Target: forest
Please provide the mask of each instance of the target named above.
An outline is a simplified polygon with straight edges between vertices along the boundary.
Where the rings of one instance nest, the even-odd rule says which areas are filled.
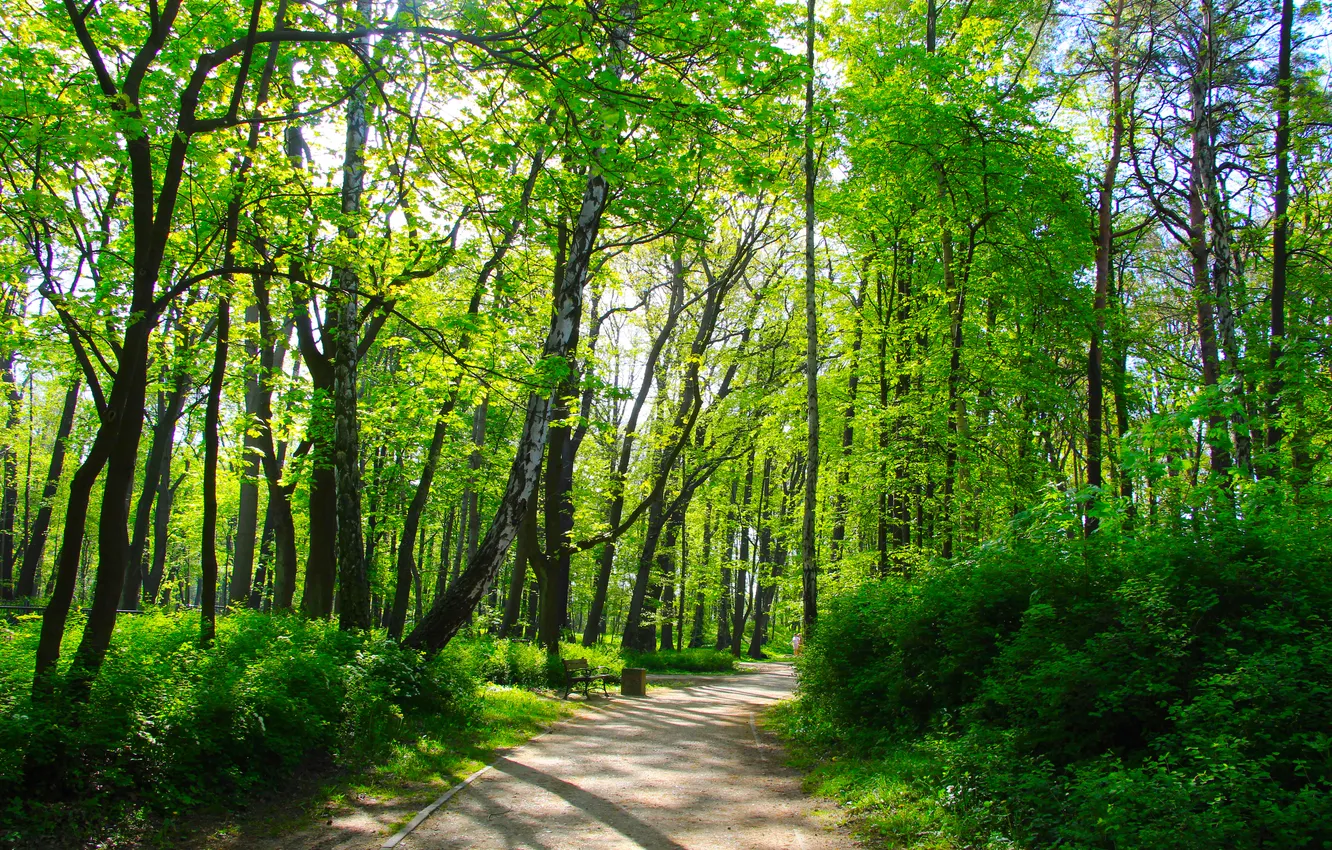
[[[565,656],[673,670],[785,655],[801,634],[800,691],[771,720],[873,847],[1332,847],[1332,111],[1324,9],[1310,0],[501,0],[147,0],[18,0],[0,13],[0,846],[60,835],[124,846],[202,805],[235,805],[279,783],[318,751],[344,767],[372,761],[425,727],[473,724],[489,683],[544,688]]]

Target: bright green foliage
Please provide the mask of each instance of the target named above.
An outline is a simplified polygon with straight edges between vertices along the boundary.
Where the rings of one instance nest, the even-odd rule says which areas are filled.
[[[479,669],[460,657],[441,657],[424,664],[419,656],[379,637],[339,632],[333,623],[244,612],[220,619],[216,643],[208,650],[198,649],[198,618],[185,614],[147,614],[126,618],[87,706],[60,721],[70,780],[79,797],[73,808],[26,802],[22,795],[24,753],[31,740],[51,740],[43,728],[53,719],[35,710],[28,698],[36,623],[31,618],[0,631],[0,796],[7,801],[0,834],[34,834],[32,830],[81,822],[107,822],[140,808],[153,815],[168,815],[208,802],[235,802],[286,777],[307,758],[332,759],[345,766],[380,756],[411,728],[413,716],[430,714],[464,727],[480,708],[476,693]]]
[[[1332,635],[1325,617],[1332,603],[1332,552],[1325,528],[1309,528],[1307,513],[1258,511],[1255,519],[1232,525],[1208,522],[1198,535],[1145,534],[1119,545],[1090,544],[1018,532],[906,585],[868,584],[834,599],[801,661],[800,721],[788,724],[794,734],[892,753],[919,735],[934,736],[947,764],[939,782],[954,789],[958,808],[994,807],[987,826],[1033,844],[1081,847],[1318,847],[1332,837],[1332,776],[1327,758],[1332,711]]]
[[[489,724],[476,686],[558,688],[561,661],[517,637],[615,669],[731,671],[735,655],[784,651],[803,620],[800,520],[807,470],[804,299],[800,7],[771,0],[574,0],[438,3],[75,3],[7,3],[0,57],[0,598],[19,593],[56,615],[128,575],[124,608],[200,602],[204,504],[216,504],[221,634],[202,651],[190,616],[152,615],[91,620],[112,651],[85,704],[30,705],[36,624],[0,626],[0,793],[11,818],[240,800],[319,752],[345,764],[372,757],[442,777],[443,740]],[[1310,844],[1326,797],[1327,541],[1310,532],[1330,515],[1332,125],[1309,4],[1295,13],[1286,288],[1277,317],[1274,5],[1256,2],[846,0],[818,4],[814,118],[820,467],[814,513],[825,623],[807,643],[803,700],[787,725],[805,735],[902,740],[826,783],[896,841],[925,832],[1084,846]],[[465,633],[428,664],[380,639],[421,627],[492,525],[507,542],[522,498],[505,490],[529,404],[568,380],[539,485],[527,475],[538,532],[491,550]],[[332,441],[354,423],[360,443],[341,474],[360,481],[364,573],[333,563],[335,488]],[[217,367],[221,419],[215,492],[206,492],[204,412],[223,300],[231,307],[230,348]],[[356,392],[334,394],[331,329],[356,280]],[[327,617],[338,577],[369,600],[371,634],[343,635],[279,609]],[[553,303],[580,251],[578,345],[544,357]],[[39,792],[60,805],[14,802],[26,752],[68,772]],[[43,496],[67,389],[78,401],[62,467]],[[77,614],[44,656],[64,672],[84,621]],[[637,626],[660,651],[621,659],[614,641]],[[87,458],[88,524],[81,538],[74,470]],[[531,691],[481,689],[530,719]],[[1108,277],[1095,264],[1102,198],[1109,217]],[[25,579],[18,551],[37,538],[43,500],[52,511]],[[98,433],[116,443],[115,476],[100,472]],[[605,179],[605,208],[588,223],[584,199]]]
[[[710,649],[687,649],[678,651],[674,650],[664,650],[653,653],[625,653],[624,666],[644,668],[652,672],[731,672],[735,670],[735,657],[728,652]]]
[[[482,680],[497,684],[532,689],[546,688],[561,689],[564,684],[564,677],[559,658],[550,658],[544,649],[532,643],[481,636],[473,640],[462,640],[451,643],[441,655],[444,659]],[[614,650],[608,647],[585,648],[575,644],[564,644],[561,648],[562,658],[587,658],[592,666],[607,666],[617,673],[626,664]]]
[[[964,848],[1011,848],[1014,844],[996,832],[996,841],[985,840],[990,832],[981,821],[987,811],[952,805],[945,787],[947,773],[937,745],[897,743],[887,748],[869,746],[856,750],[845,747],[793,702],[783,702],[765,714],[763,724],[783,736],[790,750],[794,765],[808,771],[803,784],[807,791],[834,800],[853,820],[858,836],[871,847],[906,848],[913,850],[960,850]]]

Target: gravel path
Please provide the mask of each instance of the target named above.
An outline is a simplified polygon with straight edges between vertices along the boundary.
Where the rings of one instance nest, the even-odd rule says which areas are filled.
[[[407,850],[556,850],[585,847],[609,850],[746,850],[831,850],[856,846],[800,790],[798,774],[786,767],[779,745],[755,726],[756,713],[768,704],[790,694],[794,680],[786,665],[762,665],[760,671],[738,676],[699,678],[696,684],[677,682],[651,690],[649,697],[595,700],[575,719],[500,758],[494,766],[435,813],[398,846]]]

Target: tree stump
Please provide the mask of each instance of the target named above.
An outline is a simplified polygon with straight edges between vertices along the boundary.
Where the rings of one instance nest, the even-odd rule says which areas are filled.
[[[630,668],[626,667],[622,670],[621,679],[621,693],[625,696],[646,696],[646,668]]]

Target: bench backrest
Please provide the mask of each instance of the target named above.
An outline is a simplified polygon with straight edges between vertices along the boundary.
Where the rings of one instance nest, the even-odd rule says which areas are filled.
[[[573,658],[563,660],[564,667],[566,672],[574,672],[580,670],[586,670],[589,666],[589,661],[585,658]]]

